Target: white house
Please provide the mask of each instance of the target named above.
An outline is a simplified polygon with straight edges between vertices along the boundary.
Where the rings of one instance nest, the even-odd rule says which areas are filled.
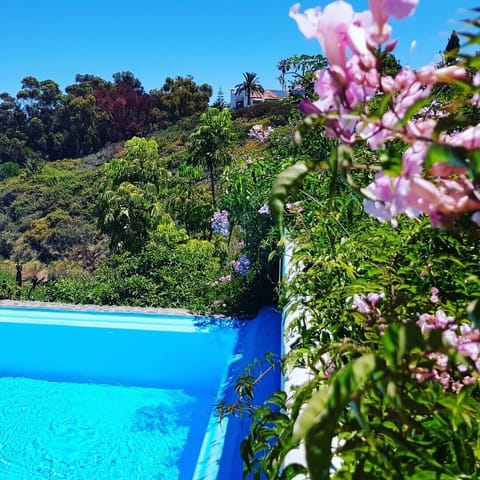
[[[271,89],[265,89],[263,93],[257,92],[253,93],[250,97],[250,105],[271,101],[278,100],[288,97],[288,93],[287,91]],[[232,110],[249,106],[248,105],[248,100],[246,92],[241,92],[237,94],[235,88],[230,88],[231,97],[230,106]]]

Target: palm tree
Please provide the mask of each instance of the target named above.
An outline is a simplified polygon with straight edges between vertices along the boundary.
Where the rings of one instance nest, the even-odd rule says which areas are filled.
[[[237,95],[245,91],[247,98],[247,106],[251,105],[250,104],[250,98],[253,93],[263,93],[265,88],[260,84],[258,74],[251,72],[243,73],[244,80],[240,83],[235,86],[235,94]]]

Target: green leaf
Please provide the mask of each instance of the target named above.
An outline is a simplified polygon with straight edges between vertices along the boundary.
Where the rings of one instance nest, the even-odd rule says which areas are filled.
[[[438,163],[448,163],[452,165],[465,168],[466,167],[465,160],[465,150],[460,148],[434,143],[428,150],[424,164],[426,171],[435,164]]]
[[[297,475],[304,475],[308,474],[308,471],[305,466],[302,465],[297,463],[295,463],[287,466],[282,472],[281,477],[280,475],[280,480],[290,480],[294,479]]]
[[[399,339],[397,353],[397,361],[399,365],[401,364],[405,355],[416,349],[424,350],[425,346],[425,340],[423,336],[420,328],[417,324],[413,323],[409,323],[405,325],[401,325],[399,332]]]
[[[327,391],[323,390],[313,398],[307,407],[309,418],[314,411],[320,411],[318,418],[313,422],[304,419],[304,426],[308,428],[305,438],[307,461],[312,480],[328,480],[332,458],[332,441],[339,417],[351,400],[362,392],[378,366],[377,357],[371,352],[354,360],[345,367],[334,377],[332,385]],[[311,406],[312,400],[316,405]]]
[[[409,323],[405,325],[399,325],[395,324],[390,326],[385,332],[383,336],[382,341],[384,348],[385,356],[388,366],[393,370],[397,370],[398,367],[402,367],[405,355],[415,349],[423,350],[425,347],[425,342],[420,327],[414,323]]]
[[[378,114],[380,117],[384,115],[390,107],[390,103],[392,99],[392,95],[390,94],[383,94],[381,98],[381,100],[378,107]]]
[[[322,385],[311,397],[306,407],[296,422],[293,437],[293,441],[298,441],[306,435],[310,427],[325,409],[327,404],[329,388],[325,385]]]
[[[439,135],[443,132],[447,131],[461,127],[465,127],[469,126],[471,121],[464,114],[460,113],[457,113],[438,119],[434,131],[433,137],[434,141],[438,141]]]
[[[458,466],[461,471],[468,474],[473,474],[475,469],[475,456],[473,450],[469,444],[462,438],[458,438],[458,436],[454,435],[453,439],[452,439]]]
[[[480,44],[480,35],[473,34],[469,32],[459,32],[459,36],[460,35],[469,39],[468,40],[463,46],[466,47],[468,46]],[[465,20],[466,23],[472,23],[475,21],[473,20]]]
[[[480,328],[480,299],[476,299],[469,304],[467,308],[467,314],[469,319],[474,323],[477,328]]]
[[[250,437],[246,437],[241,443],[240,448],[240,454],[243,461],[247,466],[251,466],[251,461],[249,461],[253,458],[254,454],[252,447],[252,443]]]
[[[402,127],[405,127],[409,120],[420,110],[424,107],[430,104],[431,100],[428,96],[427,98],[423,98],[418,100],[412,105],[408,108],[403,117],[400,123]]]
[[[273,395],[269,397],[265,403],[267,403],[278,407],[279,408],[283,408],[285,407],[285,403],[287,399],[287,394],[283,391],[278,391],[273,394]]]
[[[480,68],[480,56],[476,55],[477,56],[468,56],[468,63],[471,68],[476,70]]]
[[[272,215],[280,230],[280,234],[283,235],[283,212],[286,199],[289,194],[298,190],[305,177],[310,170],[304,162],[299,162],[282,171],[278,176],[273,184],[270,202],[270,207]]]
[[[402,159],[396,156],[385,156],[381,159],[381,163],[383,172],[392,177],[397,177],[401,174],[402,168]]]
[[[480,149],[477,149],[470,152],[469,153],[469,157],[468,162],[471,168],[473,175],[474,178],[478,178],[480,175]]]

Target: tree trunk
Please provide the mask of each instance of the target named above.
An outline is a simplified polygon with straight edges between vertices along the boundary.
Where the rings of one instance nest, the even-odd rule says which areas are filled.
[[[210,178],[210,183],[212,198],[212,204],[214,211],[216,207],[215,188],[214,169],[214,165],[212,160],[210,159],[208,162],[208,167]]]

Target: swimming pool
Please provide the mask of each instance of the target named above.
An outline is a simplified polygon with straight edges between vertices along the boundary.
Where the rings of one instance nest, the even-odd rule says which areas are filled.
[[[229,417],[219,423],[212,407],[219,398],[232,399],[235,380],[248,363],[268,352],[280,353],[280,316],[274,309],[264,308],[253,320],[214,319],[182,315],[40,308],[2,306],[0,310],[0,479],[17,480],[64,479],[73,480],[189,480],[242,479],[239,444],[248,432],[249,423],[246,418]],[[267,376],[255,396],[259,403],[280,387],[280,375],[278,371]]]

